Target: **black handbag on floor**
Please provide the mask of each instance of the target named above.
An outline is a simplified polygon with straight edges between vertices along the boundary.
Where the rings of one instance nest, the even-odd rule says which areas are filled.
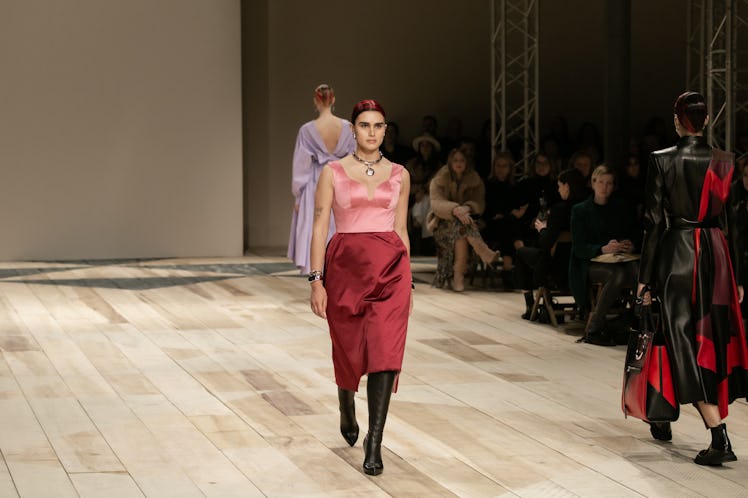
[[[668,355],[663,333],[658,329],[653,310],[657,303],[653,301],[651,306],[641,306],[641,310],[638,329],[632,330],[629,339],[623,378],[622,407],[625,416],[632,416],[648,422],[669,422],[677,420],[679,416],[679,408]]]

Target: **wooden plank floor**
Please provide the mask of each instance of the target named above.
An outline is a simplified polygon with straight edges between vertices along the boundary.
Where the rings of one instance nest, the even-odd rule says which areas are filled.
[[[520,320],[524,300],[516,293],[476,289],[460,294],[418,285],[399,392],[393,396],[384,442],[385,474],[374,478],[363,475],[361,440],[350,449],[340,437],[327,324],[310,313],[307,284],[283,257],[251,256],[236,259],[1,263],[0,273],[0,497],[160,497],[495,496],[748,497],[748,407],[743,400],[732,405],[728,426],[739,461],[723,468],[700,468],[690,460],[708,441],[708,435],[692,407],[684,407],[671,444],[652,441],[645,423],[622,417],[619,398],[624,347],[606,348],[576,343],[575,327],[558,330]],[[433,260],[415,260],[416,280],[430,279]],[[359,425],[366,427],[365,379],[357,396]]]

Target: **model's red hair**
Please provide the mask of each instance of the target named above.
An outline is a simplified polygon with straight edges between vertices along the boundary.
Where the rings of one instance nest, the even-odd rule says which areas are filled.
[[[334,98],[334,92],[333,88],[328,85],[323,83],[316,87],[314,91],[315,100],[316,100],[321,104],[328,107],[332,105]]]
[[[382,116],[386,118],[385,112],[382,106],[376,101],[371,99],[361,100],[354,106],[351,117],[351,123],[355,124],[355,120],[362,112],[369,111],[376,111],[382,114]]]

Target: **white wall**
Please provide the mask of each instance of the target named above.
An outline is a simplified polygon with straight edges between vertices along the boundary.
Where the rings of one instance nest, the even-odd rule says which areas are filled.
[[[0,3],[0,255],[1,260],[240,255],[242,250],[242,158],[239,0],[7,0]]]

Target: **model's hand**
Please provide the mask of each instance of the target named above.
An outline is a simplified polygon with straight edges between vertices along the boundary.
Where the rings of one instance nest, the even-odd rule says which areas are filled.
[[[744,287],[741,285],[739,285],[737,290],[738,292],[738,298],[740,303],[742,303],[744,298]]]
[[[294,203],[294,212],[297,213],[299,212],[299,205],[298,203]]]
[[[645,306],[649,306],[652,304],[651,293],[647,290],[642,297],[642,305]],[[642,291],[646,286],[647,285],[643,283],[639,283],[637,287],[637,297],[641,295]]]
[[[311,308],[314,314],[326,320],[326,313],[327,297],[326,290],[321,281],[316,281],[311,284],[311,296],[310,300]]]

